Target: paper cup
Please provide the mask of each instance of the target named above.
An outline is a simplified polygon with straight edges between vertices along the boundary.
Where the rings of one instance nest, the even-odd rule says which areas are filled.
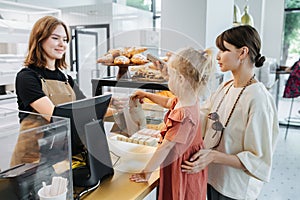
[[[45,196],[44,189],[44,188],[43,186],[40,190],[39,188],[38,195],[40,200],[66,200],[67,191],[67,187],[66,190],[64,192],[58,195],[54,196]],[[48,188],[49,191],[51,186],[52,185],[46,185],[48,186],[44,186]]]

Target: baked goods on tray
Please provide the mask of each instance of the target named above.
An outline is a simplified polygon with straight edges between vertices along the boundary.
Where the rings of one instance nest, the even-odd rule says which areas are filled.
[[[144,57],[141,53],[147,50],[147,48],[145,47],[120,47],[122,48],[111,49],[105,54],[99,58],[97,59],[97,63],[101,63],[107,65],[116,65],[121,64],[119,65],[138,64],[144,64],[148,62],[149,62],[146,57],[144,59]],[[126,57],[127,59],[123,58]],[[130,59],[133,58],[132,60]]]
[[[160,131],[158,130],[154,130],[146,128],[144,128],[133,134],[132,136],[128,137],[122,135],[118,135],[117,138],[117,140],[126,142],[133,143],[150,146],[154,146],[154,147],[158,146],[158,142],[160,141]]]
[[[141,81],[151,81],[160,82],[164,82],[166,81],[159,70],[155,70],[146,68],[140,68],[132,75],[132,79],[135,79]]]
[[[119,68],[117,78],[124,78],[124,74],[127,74],[128,66],[130,71],[134,72],[133,76],[130,74],[132,79],[139,81],[154,82],[164,82],[168,80],[166,73],[161,73],[165,71],[161,69],[148,59],[148,57],[143,54],[147,49],[146,47],[123,47],[119,48],[111,49],[104,55],[98,58],[97,62],[107,66],[118,66]],[[128,76],[126,76],[126,79],[131,78]]]

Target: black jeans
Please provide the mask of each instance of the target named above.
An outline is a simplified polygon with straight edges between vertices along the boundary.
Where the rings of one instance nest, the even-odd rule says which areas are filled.
[[[207,184],[207,200],[234,200],[234,199],[227,197],[223,195],[214,189],[211,185]]]

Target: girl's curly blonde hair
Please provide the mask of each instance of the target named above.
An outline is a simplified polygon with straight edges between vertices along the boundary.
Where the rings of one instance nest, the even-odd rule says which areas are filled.
[[[184,78],[188,80],[192,88],[197,95],[201,95],[204,92],[209,80],[211,79],[215,72],[215,62],[214,55],[212,49],[200,50],[196,50],[190,47],[188,47],[179,50],[171,56],[168,62],[168,66],[174,69],[181,74]]]

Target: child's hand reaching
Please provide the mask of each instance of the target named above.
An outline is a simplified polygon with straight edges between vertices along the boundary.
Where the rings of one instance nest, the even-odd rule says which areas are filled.
[[[130,180],[138,183],[147,182],[149,179],[151,175],[151,172],[144,172],[142,171],[141,173],[133,174],[131,175]]]
[[[137,92],[136,90],[130,98],[134,101],[137,99],[139,99],[140,104],[141,103],[144,103],[143,99],[146,98],[146,94],[148,93],[141,90],[137,90]]]

